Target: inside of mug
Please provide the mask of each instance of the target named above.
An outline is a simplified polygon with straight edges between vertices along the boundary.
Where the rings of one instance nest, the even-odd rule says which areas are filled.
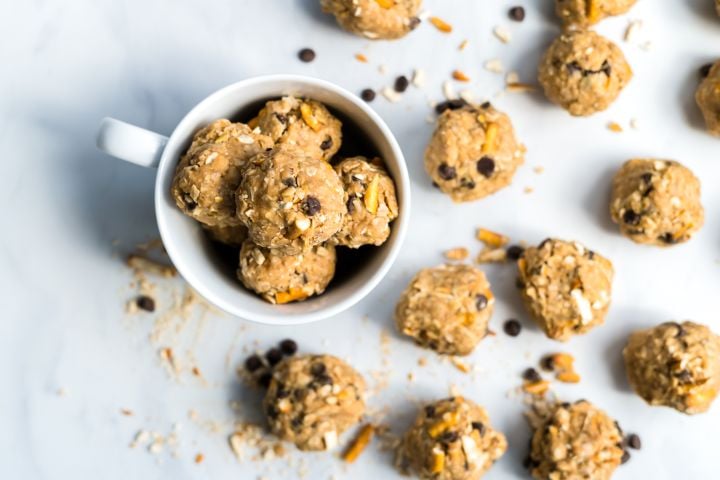
[[[230,87],[211,96],[188,114],[172,135],[160,166],[157,197],[158,220],[168,252],[183,276],[202,295],[225,310],[238,316],[269,323],[301,323],[322,312],[324,316],[341,311],[363,296],[379,281],[389,266],[389,261],[399,247],[399,226],[404,217],[405,194],[396,151],[379,126],[365,110],[344,95],[315,84],[279,80],[242,88]],[[239,249],[224,246],[210,240],[197,222],[181,213],[170,194],[170,185],[179,158],[189,145],[194,133],[209,123],[220,118],[246,122],[256,114],[268,100],[276,99],[286,95],[291,95],[309,98],[322,102],[343,124],[343,144],[336,158],[359,155],[381,157],[395,182],[401,216],[393,222],[391,236],[381,247],[366,246],[359,249],[337,248],[337,264],[335,276],[324,293],[301,302],[278,305],[271,304],[245,288],[237,278],[238,258]]]

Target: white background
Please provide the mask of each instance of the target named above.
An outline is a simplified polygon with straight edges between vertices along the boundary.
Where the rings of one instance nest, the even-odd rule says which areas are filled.
[[[349,468],[329,454],[292,454],[292,461],[237,463],[225,442],[234,417],[228,401],[239,398],[247,416],[256,409],[257,395],[242,390],[234,370],[250,349],[267,347],[290,335],[308,352],[326,352],[346,357],[374,383],[371,371],[392,369],[388,388],[370,400],[374,412],[388,407],[386,420],[401,432],[414,415],[416,401],[446,397],[450,383],[489,409],[494,426],[507,434],[511,448],[486,477],[493,479],[520,478],[529,433],[522,417],[522,402],[506,394],[520,383],[519,373],[544,353],[560,349],[574,353],[583,381],[578,385],[555,388],[563,399],[588,398],[643,438],[643,450],[617,472],[616,479],[704,479],[716,477],[720,404],[704,416],[688,417],[668,409],[648,407],[629,391],[620,360],[622,346],[629,331],[671,319],[694,319],[720,330],[717,308],[720,268],[720,141],[704,133],[692,97],[700,65],[720,56],[720,23],[708,0],[641,0],[627,16],[604,21],[598,30],[620,43],[636,75],[612,108],[589,119],[574,119],[537,95],[514,94],[497,97],[504,79],[481,68],[485,61],[496,57],[532,83],[540,53],[558,31],[549,0],[428,0],[425,7],[454,25],[454,33],[444,36],[426,23],[403,41],[373,43],[344,33],[320,13],[315,0],[112,1],[80,0],[69,2],[30,0],[0,4],[0,201],[3,216],[0,255],[0,477],[10,479],[243,478],[294,478],[302,457],[310,470],[307,478],[395,478],[390,456],[373,445]],[[179,336],[195,356],[208,385],[184,373],[180,382],[168,378],[157,357],[158,344],[148,340],[154,316],[126,317],[122,309],[132,295],[131,274],[121,260],[138,243],[157,235],[152,204],[153,172],[103,156],[94,149],[93,134],[100,119],[107,114],[168,134],[188,109],[215,89],[247,77],[269,73],[300,73],[328,79],[353,91],[392,84],[394,77],[420,67],[429,73],[426,90],[411,89],[398,105],[379,98],[373,105],[395,132],[408,159],[414,197],[410,230],[403,252],[387,279],[358,307],[327,321],[296,328],[268,328],[216,314],[189,323]],[[515,271],[510,265],[486,268],[499,301],[491,325],[498,335],[483,341],[469,360],[478,367],[475,375],[464,375],[445,362],[396,335],[391,320],[395,300],[416,270],[442,262],[441,251],[456,246],[480,247],[472,237],[476,226],[490,227],[519,241],[538,242],[549,235],[578,240],[610,258],[616,266],[613,303],[605,325],[564,345],[545,339],[526,317],[514,288]],[[422,152],[431,131],[427,98],[441,100],[441,84],[456,67],[474,79],[470,88],[510,114],[529,155],[512,186],[485,200],[457,206],[432,188],[422,169]],[[613,170],[632,156],[658,156],[681,160],[702,179],[707,224],[689,244],[664,250],[636,245],[618,235],[607,215],[608,186]],[[176,422],[183,424],[177,458],[127,447],[139,428],[168,433]],[[159,281],[160,310],[167,308],[171,292],[183,290],[182,282]],[[500,331],[503,320],[518,316],[525,327],[519,338],[509,338]],[[645,25],[634,44],[621,42],[629,19],[642,19]],[[507,20],[508,7],[524,4],[528,17],[522,25]],[[318,51],[315,63],[303,64],[296,59],[296,50],[307,45]],[[514,34],[510,45],[501,44],[490,31],[503,24]],[[193,408],[202,419],[217,422],[216,432],[187,418]],[[381,354],[380,331],[390,331],[390,355]],[[610,120],[626,129],[618,135],[605,129]],[[360,51],[371,60],[367,65],[352,59]],[[192,461],[198,451],[207,457],[199,466]],[[470,45],[461,53],[456,46],[467,37]],[[120,408],[133,409],[135,416],[121,416]],[[428,359],[427,367],[417,367],[419,356]],[[631,118],[637,118],[638,130],[627,127]],[[649,52],[637,45],[651,40]]]

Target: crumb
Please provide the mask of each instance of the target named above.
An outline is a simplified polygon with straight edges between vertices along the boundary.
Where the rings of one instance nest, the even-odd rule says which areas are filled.
[[[464,82],[470,82],[470,78],[463,72],[459,70],[454,70],[452,73],[452,78],[457,81]]]
[[[469,373],[471,370],[469,366],[464,361],[457,357],[451,357],[451,363],[460,371],[464,373]]]
[[[493,247],[497,248],[502,247],[508,244],[510,240],[507,236],[500,234],[484,228],[478,228],[476,232],[476,239],[482,242],[489,247]]]
[[[631,20],[625,30],[623,38],[625,42],[632,42],[636,38],[639,31],[642,26],[642,20]]]
[[[423,69],[418,68],[414,70],[411,82],[415,87],[420,88],[424,87],[426,83],[426,75]]]
[[[485,248],[480,251],[475,260],[478,264],[491,263],[499,263],[507,261],[507,253],[506,249],[502,248]]]
[[[504,72],[504,67],[500,59],[492,59],[485,62],[484,67],[487,70],[494,73],[501,74]]]
[[[199,464],[203,462],[205,457],[204,454],[200,453],[198,453],[195,455],[194,462],[197,464]]]
[[[639,123],[637,119],[636,118],[632,118],[630,121],[630,127],[636,130],[639,128]]]
[[[444,252],[444,257],[449,260],[461,261],[467,259],[469,255],[468,249],[464,247],[458,247],[451,249]]]
[[[445,81],[443,84],[443,93],[447,101],[448,100],[456,100],[458,97],[457,93],[456,93],[452,84],[450,81]]]
[[[623,129],[621,125],[616,122],[609,122],[607,125],[608,130],[613,131],[611,132],[619,133],[623,131]]]
[[[525,186],[523,190],[523,193],[528,194],[530,194],[534,192],[534,188],[529,186]]]
[[[363,63],[368,63],[368,58],[364,55],[365,54],[359,53],[355,55],[355,59],[360,62]]]
[[[429,18],[430,22],[435,28],[444,33],[451,33],[453,29],[451,25],[446,22],[438,17],[433,16]]]
[[[462,51],[466,49],[469,43],[470,42],[466,39],[465,39],[459,44],[458,49],[460,51]]]
[[[507,44],[511,42],[512,38],[510,31],[506,28],[502,26],[496,26],[493,30],[494,35],[503,43]]]
[[[121,410],[120,408],[120,413],[125,416],[133,416],[134,414],[135,413],[131,410],[126,408],[122,408]]]
[[[533,169],[534,173],[538,174],[542,174],[544,171],[544,167],[542,166],[535,166]]]
[[[381,91],[382,94],[388,101],[392,103],[396,103],[400,101],[402,97],[403,96],[394,89],[390,87],[384,87]]]

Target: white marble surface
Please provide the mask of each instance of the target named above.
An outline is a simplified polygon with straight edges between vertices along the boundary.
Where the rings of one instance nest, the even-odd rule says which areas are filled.
[[[629,18],[645,21],[637,43],[621,44],[637,75],[612,109],[588,119],[573,119],[535,94],[495,97],[503,78],[482,69],[482,62],[498,57],[525,80],[532,80],[540,52],[557,30],[548,0],[427,0],[427,8],[454,24],[455,32],[447,37],[426,24],[404,41],[371,43],[345,34],[319,12],[315,0],[29,1],[0,3],[0,143],[3,152],[0,197],[4,216],[0,246],[0,477],[10,479],[243,478],[295,478],[305,462],[311,478],[394,478],[389,456],[372,446],[355,465],[346,467],[330,455],[292,455],[293,462],[236,462],[225,442],[234,416],[228,401],[239,398],[246,412],[253,412],[256,396],[241,389],[234,370],[255,343],[262,349],[287,336],[295,337],[305,351],[326,351],[346,357],[366,374],[391,367],[389,386],[370,401],[375,411],[389,405],[388,420],[399,430],[411,421],[415,400],[445,396],[451,383],[488,408],[495,426],[506,433],[512,447],[486,478],[520,478],[528,434],[519,400],[505,395],[519,383],[519,372],[545,352],[561,348],[577,355],[582,384],[556,388],[563,398],[589,398],[643,437],[644,448],[616,473],[618,479],[706,479],[716,477],[716,439],[720,424],[720,405],[704,416],[686,417],[666,409],[646,407],[628,388],[620,363],[620,349],[629,330],[671,319],[693,318],[720,330],[716,302],[719,289],[720,227],[720,143],[699,130],[700,120],[691,98],[699,65],[720,56],[720,25],[707,0],[641,0],[628,16],[603,22],[600,30],[619,42]],[[93,135],[99,119],[108,114],[167,134],[190,107],[215,89],[245,77],[266,73],[301,73],[326,78],[354,91],[390,84],[395,75],[424,67],[430,76],[425,93],[412,88],[398,105],[379,99],[373,104],[398,136],[413,174],[414,206],[406,248],[388,278],[362,304],[337,318],[300,328],[267,328],[211,313],[203,320],[191,319],[176,339],[148,340],[154,316],[125,316],[124,302],[133,295],[131,274],[120,260],[135,244],[157,235],[152,208],[153,172],[105,157],[94,150]],[[500,332],[502,321],[516,315],[526,328],[518,339],[499,334],[484,341],[470,358],[478,373],[467,376],[394,334],[390,314],[400,291],[416,269],[441,262],[444,248],[474,244],[473,231],[479,224],[534,243],[549,235],[579,239],[613,260],[617,266],[614,300],[606,325],[563,346],[545,339],[526,317],[514,291],[514,269],[507,267],[487,268],[499,301],[491,327]],[[441,98],[440,84],[457,67],[473,77],[472,90],[509,112],[530,152],[513,185],[489,199],[458,207],[432,189],[421,168],[422,151],[430,130],[426,97]],[[609,176],[627,157],[646,155],[680,159],[702,178],[708,224],[691,243],[668,250],[639,247],[620,237],[609,223],[606,207]],[[176,423],[182,423],[176,457],[127,447],[140,428],[168,434]],[[192,355],[207,381],[206,385],[184,372],[179,381],[168,378],[158,359],[158,348],[172,344],[186,366]],[[182,292],[182,282],[157,281],[162,311],[174,291]],[[526,22],[512,25],[504,14],[514,4],[526,5]],[[514,38],[510,45],[500,44],[490,31],[497,24],[509,26]],[[295,60],[296,50],[306,45],[316,49],[319,58],[310,65]],[[390,355],[381,355],[381,330],[390,331]],[[617,135],[604,128],[609,121],[619,121],[627,130]],[[352,56],[361,51],[371,64],[359,64]],[[471,41],[465,52],[456,49],[464,37]],[[626,128],[631,117],[638,119],[638,130]],[[637,47],[647,39],[653,42],[649,52]],[[206,456],[202,465],[192,461],[199,451]],[[188,411],[195,410],[202,421],[189,420]],[[417,367],[418,357],[428,358],[427,367]],[[412,384],[405,380],[410,370],[417,376]],[[134,416],[120,415],[121,408],[132,409]]]

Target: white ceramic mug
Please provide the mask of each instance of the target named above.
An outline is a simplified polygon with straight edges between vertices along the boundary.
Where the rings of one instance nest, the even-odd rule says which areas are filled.
[[[245,319],[267,324],[301,324],[329,317],[346,310],[367,295],[387,273],[399,252],[407,230],[410,211],[410,182],[404,158],[398,143],[384,121],[358,97],[337,86],[322,80],[302,76],[277,75],[252,78],[223,88],[203,100],[184,117],[169,138],[153,132],[110,118],[102,120],[97,139],[98,148],[121,159],[158,170],[155,187],[155,208],[160,233],[168,254],[181,275],[207,300],[226,312]],[[392,224],[392,234],[386,243],[376,248],[346,278],[333,282],[325,293],[302,302],[283,305],[271,305],[244,288],[234,275],[237,265],[225,265],[219,261],[209,241],[198,223],[181,213],[170,194],[171,183],[179,158],[189,144],[194,133],[212,121],[221,118],[235,118],[249,107],[286,95],[308,97],[321,102],[352,121],[370,141],[384,161],[396,184],[400,215]]]

